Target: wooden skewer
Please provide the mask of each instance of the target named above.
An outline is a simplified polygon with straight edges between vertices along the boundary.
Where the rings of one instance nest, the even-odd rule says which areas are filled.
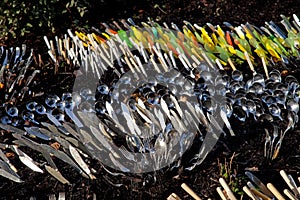
[[[259,198],[255,196],[247,186],[245,186],[244,185],[243,190],[251,199],[255,200],[259,200]]]
[[[46,44],[48,48],[49,51],[51,48],[49,41],[47,37],[48,36],[45,36],[43,37]]]
[[[51,39],[50,41],[50,45],[52,53],[56,58],[56,55],[53,41]]]
[[[135,71],[132,65],[127,56],[124,57],[124,58],[126,62],[126,63],[132,72],[135,73]]]
[[[220,70],[224,70],[223,66],[222,65],[219,60],[220,59],[216,59],[215,61]]]
[[[297,200],[297,198],[287,189],[285,189],[284,192],[285,195],[288,196],[289,199],[292,200]]]
[[[161,73],[161,72],[156,63],[154,60],[154,56],[153,54],[150,56],[150,60],[153,65],[155,70],[159,73]]]
[[[188,185],[184,183],[182,183],[181,186],[186,192],[196,200],[201,200],[201,199]]]
[[[186,69],[188,70],[189,68],[182,55],[184,54],[179,54],[179,56],[178,57],[181,62]]]
[[[191,57],[197,65],[200,65],[201,64],[199,60],[194,56],[196,55],[191,55]]]
[[[267,187],[274,195],[278,200],[286,200],[284,198],[280,193],[275,187],[272,183],[269,183],[268,182]]]
[[[222,200],[227,200],[227,199],[222,190],[221,187],[217,187],[217,189],[216,189],[218,193]]]
[[[233,63],[231,59],[229,58],[228,57],[228,62],[234,72],[236,69],[236,68]]]
[[[204,59],[212,69],[214,69],[214,65],[212,64],[211,59],[209,59],[205,53],[204,51],[202,54],[201,54]]]
[[[247,51],[245,51],[244,54],[250,68],[253,73],[256,73],[253,65],[250,59],[249,55]]]
[[[268,70],[266,64],[265,58],[263,57],[261,57],[262,61],[262,64],[267,78],[269,78]]]
[[[185,54],[182,54],[182,57],[190,68],[191,68],[191,64],[189,60],[187,58]]]
[[[139,72],[140,72],[139,68],[136,63],[134,59],[132,57],[128,60],[130,60],[135,69]]]
[[[230,200],[237,200],[233,193],[223,178],[220,178],[219,181],[221,185],[224,189],[226,191],[227,195],[228,196]]]
[[[166,199],[169,200],[181,200],[181,199],[177,194],[173,193]]]

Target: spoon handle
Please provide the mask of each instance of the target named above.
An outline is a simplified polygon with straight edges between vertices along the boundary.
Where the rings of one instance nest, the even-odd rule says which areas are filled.
[[[81,122],[75,115],[71,110],[67,109],[65,109],[66,114],[67,114],[78,127],[81,128],[83,127],[83,124]]]
[[[46,113],[48,119],[57,127],[62,126],[62,125],[52,114],[48,113]]]

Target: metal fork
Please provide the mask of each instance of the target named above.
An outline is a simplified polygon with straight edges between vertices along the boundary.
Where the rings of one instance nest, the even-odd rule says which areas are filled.
[[[266,134],[264,148],[264,156],[268,159],[270,155],[269,153],[270,149],[269,148],[267,152],[267,145],[270,144],[271,140],[271,137],[269,133],[268,129],[265,129]]]
[[[288,118],[289,122],[287,126],[287,127],[283,133],[281,130],[281,134],[279,140],[275,146],[274,151],[272,158],[272,160],[276,158],[278,155],[282,143],[286,133],[294,126],[294,122],[295,123],[293,118],[290,112],[289,111]]]
[[[270,154],[268,155],[273,155],[273,149],[274,143],[276,139],[278,136],[278,126],[276,125],[274,125],[273,135],[270,148]]]

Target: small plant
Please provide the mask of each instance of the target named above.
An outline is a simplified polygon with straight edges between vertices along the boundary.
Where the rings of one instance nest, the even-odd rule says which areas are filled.
[[[23,0],[17,1],[4,0],[0,2],[0,42],[3,43],[8,40],[12,41],[21,37],[29,36],[29,34],[38,35],[42,35],[57,34],[58,30],[64,30],[66,25],[68,28],[71,25],[80,26],[79,21],[84,24],[86,24],[87,20],[82,19],[87,12],[90,5],[87,1],[79,0],[39,0],[27,1]],[[58,21],[63,23],[54,23]],[[65,20],[59,20],[63,18]]]
[[[224,164],[220,163],[219,158],[218,160],[218,164],[221,178],[222,176],[228,184],[230,188],[234,193],[239,195],[243,195],[244,193],[242,189],[243,185],[247,184],[246,183],[246,177],[244,176],[239,176],[238,173],[238,166],[236,165],[234,169],[233,166],[233,160],[235,156],[235,153],[233,153],[232,157],[231,157],[229,162],[228,162],[225,157]]]

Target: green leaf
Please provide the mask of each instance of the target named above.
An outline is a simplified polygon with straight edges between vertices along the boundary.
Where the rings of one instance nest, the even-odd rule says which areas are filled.
[[[26,26],[31,28],[32,26],[33,28],[33,25],[29,23],[27,23]]]
[[[71,0],[70,5],[70,7],[73,7],[75,3],[74,0]]]

